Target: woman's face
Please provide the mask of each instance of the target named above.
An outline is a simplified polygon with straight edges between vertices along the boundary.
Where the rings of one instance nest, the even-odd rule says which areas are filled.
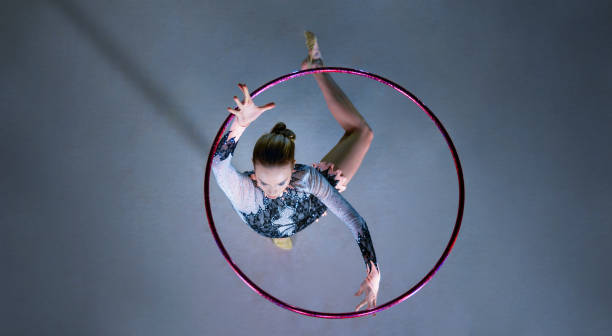
[[[266,197],[273,199],[281,196],[285,190],[289,185],[294,164],[289,164],[282,166],[271,166],[269,167],[263,166],[256,162],[254,166],[256,180],[258,187],[262,189]]]

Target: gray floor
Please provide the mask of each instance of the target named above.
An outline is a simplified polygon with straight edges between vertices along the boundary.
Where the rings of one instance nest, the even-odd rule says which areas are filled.
[[[612,326],[611,253],[611,114],[608,105],[612,81],[611,6],[609,1],[473,1],[468,3],[452,1],[213,1],[83,2],[58,0],[46,2],[4,2],[0,15],[1,201],[0,252],[1,264],[0,335],[609,335]],[[358,68],[384,76],[412,91],[438,116],[454,140],[465,172],[466,200],[462,229],[451,254],[430,282],[409,299],[372,317],[343,320],[315,319],[282,309],[253,292],[232,272],[211,235],[203,205],[204,166],[213,140],[242,81],[253,90],[273,78],[297,70],[306,53],[303,30],[316,32],[326,65]],[[378,304],[390,301],[418,282],[436,262],[450,236],[458,202],[457,180],[449,150],[433,122],[410,101],[384,85],[359,77],[334,73],[334,77],[375,131],[374,141],[360,169],[343,195],[368,222],[382,273]],[[293,251],[282,251],[241,222],[211,175],[211,197],[218,230],[230,255],[249,277],[278,298],[307,309],[334,312],[350,312],[360,300],[353,295],[366,274],[361,256],[348,228],[331,214],[298,234]],[[242,136],[233,163],[238,170],[250,170],[251,149],[257,138],[281,120],[297,133],[297,162],[310,163],[320,160],[342,135],[312,77],[302,77],[277,86],[254,99],[258,105],[274,101],[278,106],[262,115]]]

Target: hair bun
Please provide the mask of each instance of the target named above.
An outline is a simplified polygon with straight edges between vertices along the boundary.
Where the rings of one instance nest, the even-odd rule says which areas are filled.
[[[270,133],[283,135],[293,141],[297,138],[294,132],[286,127],[285,123],[281,122],[279,122],[275,124],[275,125],[270,132]]]

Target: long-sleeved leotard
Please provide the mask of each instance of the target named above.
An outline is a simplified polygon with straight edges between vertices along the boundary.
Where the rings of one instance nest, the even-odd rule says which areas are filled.
[[[256,232],[266,237],[275,238],[289,237],[305,228],[316,220],[328,209],[347,225],[358,244],[368,271],[372,260],[378,269],[375,252],[366,222],[343,196],[336,189],[332,183],[337,181],[313,167],[302,164],[295,164],[290,183],[293,188],[287,188],[281,197],[269,199],[250,177],[253,171],[239,173],[231,163],[234,150],[238,142],[234,137],[228,139],[231,131],[227,130],[221,139],[213,158],[212,169],[218,184],[230,201],[234,209],[247,224]]]

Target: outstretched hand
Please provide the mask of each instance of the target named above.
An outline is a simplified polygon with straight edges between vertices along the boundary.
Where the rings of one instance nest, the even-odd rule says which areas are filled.
[[[238,124],[241,126],[246,127],[264,112],[271,109],[275,107],[275,103],[271,102],[261,107],[255,105],[250,96],[247,86],[244,84],[239,83],[238,85],[243,92],[245,101],[241,102],[236,95],[233,98],[237,105],[237,107],[233,109],[229,107],[227,109],[228,111],[236,116]]]
[[[367,309],[376,308],[377,295],[379,287],[380,277],[379,271],[375,265],[373,261],[370,261],[370,270],[365,280],[361,283],[359,290],[355,294],[355,296],[360,296],[365,290],[365,297],[359,304],[354,311],[357,311],[363,306],[367,303]],[[374,317],[377,314],[373,314]]]

